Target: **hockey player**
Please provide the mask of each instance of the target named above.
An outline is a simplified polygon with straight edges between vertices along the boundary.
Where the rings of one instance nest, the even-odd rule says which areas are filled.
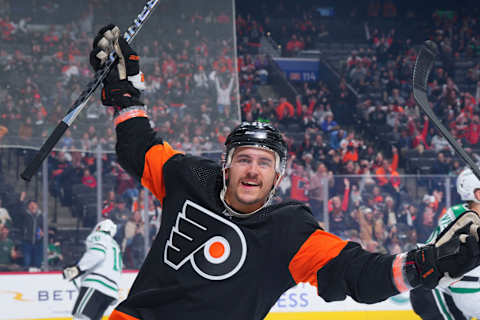
[[[461,278],[444,286],[440,285],[433,290],[422,288],[415,289],[410,292],[410,298],[414,311],[424,320],[444,319],[459,320],[471,319],[471,317],[480,318],[480,266],[467,273]],[[457,191],[464,202],[449,208],[445,214],[440,219],[436,228],[427,241],[427,244],[435,242],[440,234],[450,225],[459,218],[472,211],[476,214],[480,214],[480,182],[470,169],[464,169],[457,178]]]
[[[242,124],[233,129],[226,139],[225,161],[222,166],[211,160],[181,153],[175,150],[152,129],[135,80],[139,72],[139,57],[121,37],[117,26],[110,25],[101,29],[95,39],[89,62],[97,71],[113,49],[121,57],[104,83],[101,98],[104,105],[114,107],[117,138],[116,150],[119,163],[162,202],[162,225],[126,299],[118,305],[110,316],[111,320],[128,319],[209,319],[252,320],[263,319],[283,292],[301,282],[307,282],[317,287],[318,295],[327,301],[343,300],[348,295],[358,302],[373,303],[418,286],[434,288],[447,271],[451,276],[460,276],[480,264],[479,245],[476,239],[465,230],[453,234],[444,246],[438,247],[431,245],[399,255],[384,255],[366,252],[359,244],[343,240],[321,229],[308,207],[301,203],[291,202],[270,205],[270,201],[284,173],[287,156],[287,148],[280,132],[268,124],[255,122]]]
[[[81,285],[79,290],[79,294],[75,302],[72,314],[74,320],[100,320],[108,306],[114,303],[118,298],[118,285],[122,269],[122,263],[120,247],[114,239],[117,227],[111,220],[107,219],[97,224],[86,240],[86,251],[82,257],[76,265],[64,269],[63,275],[66,280],[74,280],[79,277]]]

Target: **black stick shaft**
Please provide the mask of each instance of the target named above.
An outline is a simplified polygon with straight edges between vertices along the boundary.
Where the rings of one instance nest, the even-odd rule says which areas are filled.
[[[426,41],[419,54],[416,61],[413,76],[413,89],[414,97],[417,103],[452,147],[454,150],[460,157],[471,169],[477,178],[480,179],[480,171],[478,167],[471,157],[466,152],[447,129],[441,122],[430,107],[427,95],[427,86],[429,74],[435,61],[438,51],[436,44],[431,41]]]
[[[37,172],[45,158],[46,158],[55,145],[68,128],[68,127],[62,120],[57,126],[47,140],[29,163],[27,167],[21,174],[21,178],[27,181],[30,181],[32,176]]]
[[[87,86],[73,104],[67,113],[41,147],[34,157],[28,164],[25,170],[19,175],[26,181],[30,181],[33,176],[38,170],[42,163],[58,142],[69,127],[85,107],[89,99],[108,74],[117,56],[114,54],[111,59],[107,61],[104,68],[96,73],[93,81],[89,82]],[[153,11],[153,10],[160,0],[149,0],[144,7],[131,26],[127,28],[124,37],[128,43],[131,43]]]

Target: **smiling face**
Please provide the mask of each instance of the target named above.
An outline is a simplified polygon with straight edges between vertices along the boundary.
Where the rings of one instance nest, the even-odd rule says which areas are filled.
[[[275,170],[275,157],[273,152],[266,150],[253,147],[240,147],[235,151],[231,161],[231,165],[226,172],[226,178],[228,181],[225,200],[229,206],[238,211],[244,213],[250,213],[262,207],[267,200],[270,193],[278,176]]]

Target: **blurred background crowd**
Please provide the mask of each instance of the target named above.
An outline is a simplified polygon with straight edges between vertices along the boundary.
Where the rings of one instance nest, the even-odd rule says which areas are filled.
[[[188,0],[164,1],[135,40],[134,47],[141,57],[141,67],[146,76],[147,88],[142,97],[148,107],[152,126],[175,148],[220,161],[224,142],[231,128],[240,121],[268,121],[284,132],[289,152],[287,175],[280,185],[276,200],[292,199],[309,203],[319,224],[343,238],[357,241],[369,250],[392,254],[411,249],[419,242],[425,241],[448,206],[460,202],[455,190],[455,178],[463,166],[446,141],[417,107],[412,96],[411,80],[414,63],[421,44],[426,39],[434,40],[440,47],[440,56],[432,72],[428,87],[432,108],[458,141],[474,158],[479,159],[480,117],[480,34],[479,13],[473,1],[437,1],[434,6],[422,6],[413,1],[371,0],[353,4],[348,1],[310,0],[297,3],[286,1],[238,1],[234,9],[230,1],[210,0],[194,6]],[[93,76],[87,58],[96,29],[111,21],[124,29],[144,4],[117,0],[114,8],[108,0],[39,0],[29,3],[0,0],[0,147],[0,271],[57,269],[74,262],[82,252],[84,238],[100,218],[110,218],[120,227],[117,235],[127,268],[138,269],[161,223],[161,204],[126,174],[116,162],[114,151],[115,136],[111,110],[102,107],[95,96],[48,159],[47,167],[28,184],[19,179],[19,173]],[[298,74],[282,69],[281,61],[298,63],[315,61],[318,73]]]

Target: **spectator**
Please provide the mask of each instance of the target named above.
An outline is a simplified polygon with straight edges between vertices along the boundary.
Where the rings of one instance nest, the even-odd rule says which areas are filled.
[[[126,223],[124,230],[124,235],[123,240],[121,246],[122,250],[125,254],[127,265],[127,267],[134,268],[139,268],[143,261],[144,245],[144,221],[142,217],[142,213],[140,211],[136,211]]]
[[[44,235],[43,224],[43,216],[38,206],[37,202],[33,200],[28,200],[26,209],[24,213],[22,230],[23,236],[22,247],[22,251],[24,259],[24,268],[29,271],[38,271],[40,270],[43,258],[43,239]]]
[[[48,264],[50,268],[56,269],[60,269],[62,266],[63,258],[61,246],[60,242],[56,240],[56,233],[55,229],[49,229],[49,236],[48,238],[49,242],[48,246],[47,253]]]
[[[435,152],[445,151],[449,151],[451,152],[453,151],[452,148],[444,136],[438,133],[432,137],[431,144],[431,146]]]
[[[443,152],[439,152],[437,155],[437,160],[433,165],[431,171],[432,174],[445,175],[449,173],[450,171],[450,165],[447,160]]]
[[[135,235],[140,230],[143,235],[144,223],[141,211],[137,210],[131,214],[124,227],[124,235],[123,240],[121,244],[122,252],[125,252],[126,247],[130,244],[132,240]]]
[[[359,231],[360,239],[362,240],[362,244],[366,245],[368,242],[373,240],[374,220],[373,210],[368,207],[362,207],[358,209],[360,210],[355,211],[355,215],[354,217],[357,222],[359,226]]]
[[[399,175],[397,171],[398,163],[398,150],[396,147],[392,147],[393,157],[391,164],[387,159],[382,159],[382,166],[379,167],[374,171],[377,176],[378,185],[386,192],[393,195],[400,191],[400,180]]]
[[[208,78],[203,66],[201,65],[199,66],[198,67],[198,71],[193,75],[193,79],[195,83],[195,87],[198,89],[204,90],[208,90],[209,89]]]
[[[328,203],[328,211],[330,215],[330,231],[341,236],[342,236],[345,231],[349,229],[355,228],[355,221],[353,221],[352,216],[346,212],[348,211],[350,192],[350,184],[349,180],[345,177],[344,182],[345,187],[343,197],[335,196],[330,199]]]
[[[123,228],[126,222],[127,222],[131,215],[131,210],[127,209],[126,200],[121,196],[117,196],[115,200],[115,207],[114,209],[110,211],[110,218],[117,226],[119,231]],[[117,232],[117,236],[121,234],[121,232]],[[120,243],[122,242],[120,241],[116,241]]]
[[[340,143],[346,136],[346,134],[344,130],[343,129],[339,129],[330,133],[330,147],[335,150],[337,150],[340,152],[341,152],[340,147]]]
[[[409,229],[407,232],[407,237],[406,242],[404,246],[404,250],[411,250],[417,248],[418,241],[417,237],[417,233],[415,229]]]
[[[9,236],[9,228],[5,225],[0,224],[0,271],[11,271],[20,270],[20,266],[15,263],[16,259],[19,257],[19,253],[16,251],[15,246],[13,240]]]
[[[472,121],[466,129],[465,138],[467,145],[476,146],[480,139],[480,119],[478,115],[474,115],[476,116],[473,116]]]
[[[386,213],[387,227],[392,227],[396,225],[397,224],[396,209],[396,204],[392,196],[386,196],[385,199],[385,207]]]
[[[109,190],[107,193],[106,199],[103,201],[103,205],[102,214],[103,218],[107,219],[111,219],[110,215],[116,204],[115,199],[115,193],[113,190]]]
[[[324,201],[328,193],[328,188],[333,186],[333,173],[328,171],[324,163],[319,163],[315,172],[310,178],[310,182],[308,185],[308,190],[309,204],[316,219],[320,221],[325,221],[323,213],[324,211]]]
[[[277,119],[282,120],[292,118],[295,116],[295,110],[293,105],[290,102],[289,103],[285,97],[281,97],[279,103],[279,105],[275,108],[277,115]]]
[[[292,34],[290,39],[287,43],[286,48],[287,55],[292,56],[297,55],[299,51],[303,50],[305,46],[305,44],[302,38],[297,38],[297,36],[296,34]]]
[[[53,181],[50,185],[50,193],[55,197],[59,198],[63,204],[65,201],[63,194],[64,185],[73,183],[70,181],[66,181],[63,179],[64,175],[63,174],[71,164],[70,162],[71,158],[66,156],[65,152],[60,151],[55,154],[55,156],[50,159],[49,163],[50,179]]]
[[[333,119],[333,114],[332,112],[328,112],[325,116],[325,120],[323,121],[321,125],[321,129],[326,133],[331,133],[340,128],[339,127],[338,123]]]
[[[2,203],[2,199],[0,196],[0,226],[3,225],[9,227],[7,228],[11,228],[12,226],[12,218],[11,218],[7,209],[3,207]]]
[[[87,167],[83,172],[83,176],[81,180],[82,184],[89,188],[90,189],[94,189],[97,187],[97,183],[96,178],[92,175],[91,174],[89,169]]]
[[[374,238],[377,242],[378,243],[377,252],[384,254],[388,254],[389,250],[386,248],[387,244],[386,245],[388,233],[385,229],[385,226],[383,220],[384,219],[378,218],[374,220],[373,225]],[[402,252],[400,247],[399,246],[396,250],[395,254],[398,254]]]
[[[215,78],[215,84],[217,95],[217,106],[219,115],[224,116],[228,120],[230,116],[231,100],[231,94],[233,87],[234,82],[234,78],[230,77],[228,84],[222,83],[217,75]]]
[[[433,231],[436,225],[435,218],[435,213],[432,205],[425,205],[420,215],[416,221],[416,225],[415,225],[417,233],[418,241],[422,243],[426,242],[428,238]]]
[[[291,177],[291,192],[290,197],[291,199],[303,202],[308,202],[309,199],[307,195],[307,192],[309,184],[309,180],[306,173],[304,168],[302,164],[296,163],[298,164],[293,164],[293,171]]]
[[[131,211],[133,212],[140,211],[144,209],[145,193],[145,189],[143,188],[141,188],[138,194],[138,197],[133,201]]]

